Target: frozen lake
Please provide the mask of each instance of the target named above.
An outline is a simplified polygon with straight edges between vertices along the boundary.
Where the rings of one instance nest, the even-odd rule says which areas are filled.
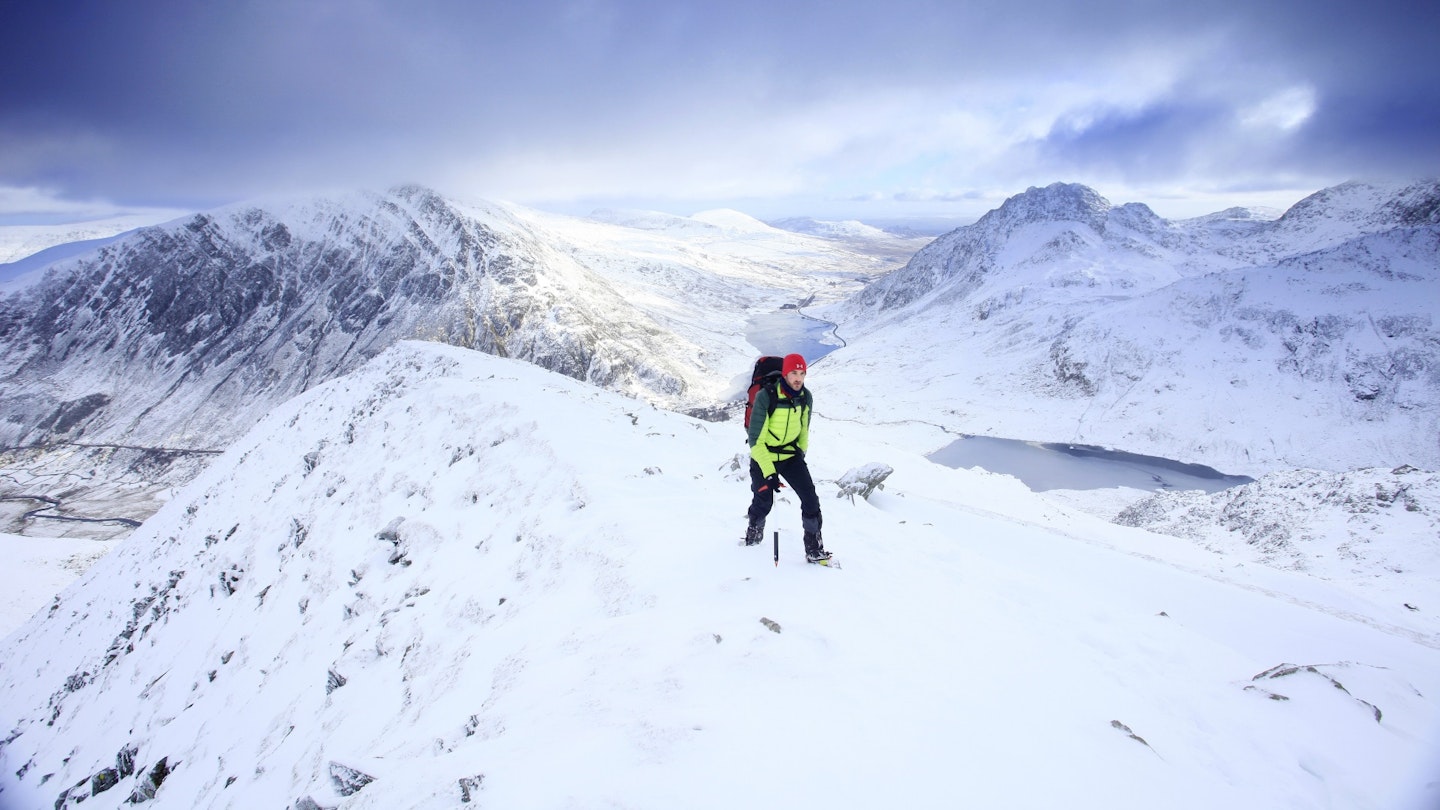
[[[972,436],[959,439],[929,455],[930,460],[955,468],[978,468],[1017,477],[1034,492],[1056,489],[1101,489],[1121,487],[1158,491],[1163,489],[1217,491],[1253,481],[1247,476],[1226,475],[1209,467],[1085,445],[1031,442],[1019,440]]]
[[[800,353],[811,364],[844,345],[844,341],[834,334],[834,323],[802,315],[799,309],[784,309],[776,312],[753,316],[747,322],[746,339],[760,354],[781,356],[791,353]]]
[[[968,435],[929,455],[930,460],[955,468],[976,468],[1017,477],[1034,492],[1056,489],[1090,490],[1122,487],[1156,491],[1164,489],[1217,491],[1253,481],[1250,477],[1227,475],[1206,466],[1085,445],[1033,442]],[[812,364],[845,344],[835,333],[833,323],[803,315],[799,309],[787,309],[751,317],[747,323],[746,338],[762,355],[782,355],[798,351]],[[749,377],[737,378],[737,385],[742,391]]]

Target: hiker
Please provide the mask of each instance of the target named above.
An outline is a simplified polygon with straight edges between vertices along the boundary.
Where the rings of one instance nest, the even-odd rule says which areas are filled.
[[[780,488],[782,477],[800,499],[806,561],[819,562],[830,559],[831,554],[824,549],[821,533],[822,516],[813,481],[805,459],[813,400],[811,392],[805,385],[807,366],[803,355],[792,353],[783,358],[778,376],[771,375],[763,380],[755,394],[752,410],[754,416],[748,420],[748,441],[751,459],[749,467],[753,497],[748,511],[749,523],[745,537],[745,545],[759,544],[763,538],[765,520],[772,508],[775,491]]]

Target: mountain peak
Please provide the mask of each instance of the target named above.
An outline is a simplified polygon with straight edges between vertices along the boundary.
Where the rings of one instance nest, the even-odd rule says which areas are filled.
[[[766,232],[774,230],[771,226],[749,215],[733,209],[714,209],[693,214],[692,219],[724,229],[738,231],[754,232],[759,231]]]
[[[1111,203],[1093,189],[1080,184],[1057,182],[1045,187],[1031,187],[1023,193],[1010,197],[998,208],[982,217],[976,225],[993,227],[1007,233],[1017,227],[1037,221],[1070,221],[1088,225],[1098,231],[1103,231],[1107,215],[1112,208]]]
[[[1213,213],[1191,218],[1185,221],[1195,223],[1230,222],[1271,222],[1280,218],[1284,212],[1277,209],[1261,206],[1235,206]]]
[[[1112,214],[1118,214],[1118,224],[1135,231],[1151,231],[1163,223],[1146,205],[1134,204],[1117,209],[1093,189],[1083,185],[1057,182],[1045,187],[1032,187],[1010,198],[971,225],[964,226],[938,238],[917,253],[906,266],[861,291],[853,300],[863,307],[878,303],[880,309],[895,309],[909,305],[942,287],[948,287],[951,296],[964,297],[978,288],[986,276],[1005,264],[996,258],[1001,246],[1041,239],[1030,251],[1032,264],[1050,261],[1092,242],[1104,242]],[[1085,226],[1091,234],[1078,234],[1071,224]],[[1035,225],[1044,234],[1021,234]],[[1070,231],[1061,235],[1054,230]]]

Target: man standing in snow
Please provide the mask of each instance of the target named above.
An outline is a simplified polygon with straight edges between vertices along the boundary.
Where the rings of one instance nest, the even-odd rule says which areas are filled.
[[[755,396],[753,415],[766,414],[765,419],[751,417],[748,434],[751,460],[749,466],[753,498],[748,512],[749,522],[745,539],[746,545],[759,544],[763,538],[765,520],[772,508],[775,491],[781,486],[781,477],[793,489],[800,500],[806,557],[809,562],[823,562],[832,556],[824,549],[821,533],[822,516],[813,481],[805,459],[813,397],[805,385],[807,369],[803,355],[791,353],[783,358],[780,378],[772,385],[762,386]]]

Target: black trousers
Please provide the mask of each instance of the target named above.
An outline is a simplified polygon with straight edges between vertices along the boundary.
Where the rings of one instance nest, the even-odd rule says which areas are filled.
[[[778,474],[800,499],[802,527],[807,534],[820,535],[822,517],[819,501],[811,475],[803,456],[797,455],[776,463],[775,467]],[[748,512],[750,523],[763,523],[773,507],[774,493],[773,488],[759,489],[766,482],[757,462],[751,458],[749,469],[753,496]]]

